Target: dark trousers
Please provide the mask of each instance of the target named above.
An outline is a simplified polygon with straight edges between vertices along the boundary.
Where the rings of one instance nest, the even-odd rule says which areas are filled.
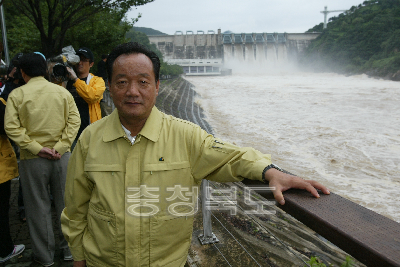
[[[9,220],[10,199],[11,193],[11,180],[0,184],[0,241],[0,257],[4,258],[13,252],[14,246],[10,233]]]
[[[49,264],[53,262],[55,247],[55,240],[53,228],[51,209],[51,200],[49,192],[49,188],[54,201],[56,213],[58,220],[56,224],[59,234],[59,249],[67,249],[68,245],[62,233],[61,228],[60,219],[61,213],[64,208],[64,193],[65,187],[67,166],[70,155],[70,152],[66,152],[59,160],[53,161],[42,158],[26,159],[20,161],[20,177],[25,207],[27,222],[31,239],[32,249],[35,260],[45,264]]]

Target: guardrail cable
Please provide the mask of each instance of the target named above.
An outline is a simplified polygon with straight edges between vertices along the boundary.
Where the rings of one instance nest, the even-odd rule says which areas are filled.
[[[218,250],[222,257],[224,258],[228,265],[232,267],[232,266],[229,262],[225,257],[223,254],[216,245],[217,244],[213,243],[214,247]]]
[[[229,234],[243,249],[253,260],[258,266],[262,267],[254,258],[246,249],[240,242],[240,241],[235,238],[235,237],[223,224],[212,212],[211,214]],[[223,255],[221,251],[217,248],[221,255],[226,259]],[[201,198],[199,198],[199,199],[202,205],[203,203]],[[217,243],[213,243],[215,247],[216,244]],[[228,264],[230,263],[226,260],[228,263]]]
[[[311,267],[311,266],[298,255],[293,251],[281,240],[276,236],[269,230],[262,225],[251,216],[248,214],[246,214],[244,209],[237,204],[234,205],[237,207],[247,216],[255,223],[266,232],[276,239],[281,245],[285,247],[285,249],[296,257],[303,262],[306,266]],[[209,181],[220,193],[230,201],[233,203],[234,203],[231,199],[222,192],[218,186],[211,181]],[[213,217],[215,217],[214,214]]]
[[[260,265],[257,261],[244,247],[234,236],[222,223],[213,213],[212,215],[220,224],[232,237],[243,249],[253,260],[258,266],[262,267],[262,265]]]

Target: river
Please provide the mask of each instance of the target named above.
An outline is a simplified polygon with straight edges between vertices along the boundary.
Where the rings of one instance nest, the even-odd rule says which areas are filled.
[[[205,77],[186,77],[194,86],[199,95],[195,101],[204,109],[207,120],[213,128],[216,136],[241,146],[250,146],[271,155],[274,163],[287,170],[304,178],[316,180],[324,184],[332,191],[363,206],[394,220],[400,223],[400,82],[369,78],[365,75],[351,76],[347,77],[331,73],[311,73],[277,70],[272,72],[235,74],[231,76]]]

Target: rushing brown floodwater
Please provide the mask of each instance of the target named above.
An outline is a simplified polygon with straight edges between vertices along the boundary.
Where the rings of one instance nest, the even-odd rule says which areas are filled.
[[[347,77],[335,74],[293,73],[276,72],[272,74],[240,74],[222,77],[186,77],[195,87],[200,96],[197,101],[203,108],[216,136],[241,146],[252,146],[265,153],[271,154],[274,162],[284,168],[302,177],[317,180],[328,186],[330,190],[361,205],[400,222],[400,83],[396,82],[369,78],[365,75]]]

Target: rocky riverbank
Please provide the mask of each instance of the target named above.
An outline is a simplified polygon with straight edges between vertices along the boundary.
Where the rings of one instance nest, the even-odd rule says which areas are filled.
[[[212,134],[212,128],[205,119],[204,113],[200,107],[195,101],[197,94],[195,90],[194,91],[194,86],[182,78],[180,77],[175,79],[162,81],[160,87],[158,96],[156,101],[156,105],[159,110],[167,114],[169,114],[182,119],[190,121],[198,125],[203,129]]]
[[[369,77],[377,79],[382,79],[396,81],[400,81],[400,70],[396,72],[385,74],[387,75],[383,75],[385,76],[379,75],[380,70],[376,69],[373,70],[367,71],[366,73]]]

